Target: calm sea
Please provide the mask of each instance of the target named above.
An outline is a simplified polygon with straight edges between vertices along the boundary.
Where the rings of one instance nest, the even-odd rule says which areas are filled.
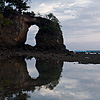
[[[80,64],[77,62],[65,62],[57,60],[47,59],[46,60],[40,59],[36,58],[38,59],[33,58],[30,60],[23,57],[18,57],[14,58],[13,56],[13,58],[2,60],[0,60],[0,85],[0,100],[100,100],[100,64]]]

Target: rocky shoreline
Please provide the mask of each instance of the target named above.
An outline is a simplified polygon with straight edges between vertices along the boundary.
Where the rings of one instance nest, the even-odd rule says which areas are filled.
[[[34,57],[38,59],[53,59],[60,60],[66,62],[77,62],[81,64],[100,64],[100,54],[96,53],[97,54],[93,54],[80,52],[75,53],[71,51],[67,52],[69,51],[64,52],[60,52],[48,51],[37,50],[37,49],[28,45],[28,46],[17,48],[12,49],[8,48],[0,48],[0,59],[6,59],[8,58],[20,56],[20,57],[24,56],[26,59],[30,59]]]
[[[31,16],[30,14],[24,13],[22,14],[15,11],[14,13],[9,13],[9,16],[8,16],[5,14],[1,13],[1,17],[2,17],[0,25],[0,59],[4,59],[14,57],[18,57],[16,56],[22,57],[24,56],[25,58],[30,59],[33,57],[37,58],[48,59],[57,59],[63,61],[72,62],[76,62],[86,64],[90,63],[95,64],[100,64],[100,54],[93,54],[79,53],[69,52],[71,51],[67,50],[65,44],[64,46],[63,35],[61,28],[61,24],[60,26],[59,21],[53,14],[54,19],[52,20],[51,20],[47,18],[43,18],[40,16]],[[39,29],[35,37],[36,43],[37,44],[33,47],[29,45],[25,45],[25,44],[27,37],[29,29],[32,25],[34,25],[38,26]],[[4,20],[8,21],[6,22],[8,23],[4,24]]]

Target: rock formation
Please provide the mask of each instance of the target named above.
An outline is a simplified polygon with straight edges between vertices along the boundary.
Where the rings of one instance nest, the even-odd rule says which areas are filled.
[[[48,51],[46,50],[62,51],[66,51],[65,45],[63,43],[63,39],[62,32],[58,23],[55,23],[45,18],[37,17],[32,17],[28,15],[24,14],[23,15],[17,14],[15,15],[10,15],[7,19],[11,20],[10,21],[9,24],[5,25],[6,26],[0,25],[1,26],[0,31],[0,46],[9,47],[14,47],[23,46],[25,44],[27,37],[28,30],[31,25],[37,25],[39,28],[38,34],[37,32],[35,39],[36,39],[36,44],[35,48],[38,48],[40,50],[44,50]]]

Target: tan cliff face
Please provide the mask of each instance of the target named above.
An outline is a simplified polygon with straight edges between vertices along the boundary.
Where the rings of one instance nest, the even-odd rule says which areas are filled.
[[[37,25],[39,28],[38,34],[37,32],[35,39],[36,39],[36,46],[34,47],[39,48],[45,50],[51,50],[49,49],[60,50],[64,50],[66,49],[64,44],[63,43],[63,39],[62,32],[60,28],[59,24],[53,22],[45,18],[37,17],[33,17],[26,15],[13,15],[9,17],[9,18],[11,22],[8,24],[4,26],[1,26],[0,31],[0,46],[10,47],[23,46],[25,44],[29,27],[32,25]]]

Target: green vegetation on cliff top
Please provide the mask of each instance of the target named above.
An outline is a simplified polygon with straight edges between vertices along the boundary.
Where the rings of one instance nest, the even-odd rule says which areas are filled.
[[[0,0],[0,12],[4,12],[5,10],[9,10],[8,11],[12,9],[17,11],[21,13],[23,10],[28,10],[26,9],[30,7],[28,6],[27,5],[28,0]]]
[[[31,12],[23,12],[25,11],[29,8],[30,8],[28,5],[28,1],[30,0],[0,0],[0,25],[3,25],[4,26],[10,23],[10,21],[11,20],[7,19],[10,14],[18,13],[22,14],[26,14],[33,17],[36,15],[33,11]],[[55,17],[57,16],[55,16],[51,13],[44,15],[43,17],[49,20],[50,20],[56,24],[57,22],[59,24],[60,23],[58,19]],[[43,15],[39,14],[37,15],[40,17]]]

